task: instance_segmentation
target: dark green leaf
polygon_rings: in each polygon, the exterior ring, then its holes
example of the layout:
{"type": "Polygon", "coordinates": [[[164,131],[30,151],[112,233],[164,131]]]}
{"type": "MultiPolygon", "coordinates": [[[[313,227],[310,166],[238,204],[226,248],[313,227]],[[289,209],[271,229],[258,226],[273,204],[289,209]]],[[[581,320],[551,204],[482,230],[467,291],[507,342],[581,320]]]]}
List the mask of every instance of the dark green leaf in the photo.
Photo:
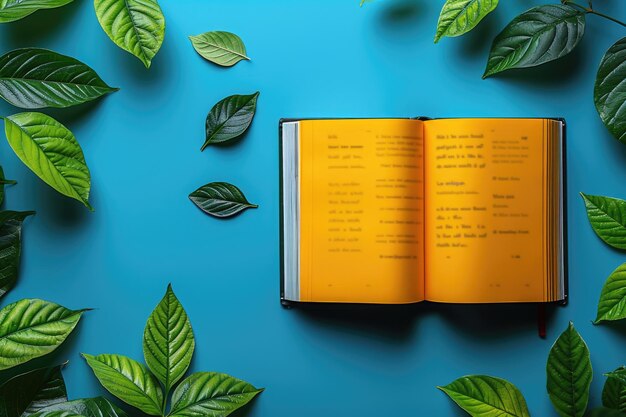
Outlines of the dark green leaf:
{"type": "Polygon", "coordinates": [[[498,4],[498,0],[447,0],[442,9],[439,18],[434,42],[437,43],[443,36],[450,37],[459,36],[468,32],[474,28],[482,19],[496,8],[498,4]]]}
{"type": "Polygon", "coordinates": [[[75,59],[49,50],[37,48],[25,48],[11,51],[0,57],[0,96],[14,106],[30,109],[49,107],[55,107],[59,108],[72,106],[96,99],[117,89],[108,86],[97,74],[92,68],[75,59]]]}
{"type": "Polygon", "coordinates": [[[601,407],[603,408],[597,408],[591,411],[592,412],[588,415],[591,417],[626,417],[626,414],[623,413],[617,410],[601,407]]]}
{"type": "Polygon", "coordinates": [[[57,8],[63,6],[72,2],[74,0],[4,0],[0,2],[0,23],[6,23],[15,21],[23,18],[39,10],[57,8]]]}
{"type": "Polygon", "coordinates": [[[611,46],[604,56],[600,64],[596,78],[594,92],[594,100],[596,108],[604,124],[615,137],[622,142],[626,142],[626,112],[625,108],[626,96],[626,37],[621,39],[611,46]]]}
{"type": "MultiPolygon", "coordinates": [[[[606,407],[610,409],[618,410],[622,412],[626,412],[626,384],[624,381],[614,378],[607,378],[602,393],[602,404],[606,407]]],[[[616,369],[614,372],[626,372],[626,368],[622,366],[616,369]]]]}
{"type": "Polygon", "coordinates": [[[193,355],[195,343],[192,328],[186,312],[172,290],[171,285],[168,286],[166,294],[152,313],[148,320],[144,331],[143,348],[145,360],[149,368],[164,386],[166,395],[177,381],[183,377],[189,366],[193,355]]]}
{"type": "Polygon", "coordinates": [[[229,32],[216,31],[208,32],[194,36],[189,36],[194,48],[201,56],[209,61],[222,66],[230,67],[242,60],[250,60],[246,55],[246,49],[242,40],[236,35],[229,32]]]}
{"type": "Polygon", "coordinates": [[[5,117],[5,133],[10,145],[19,158],[37,175],[46,183],[62,194],[80,201],[87,207],[92,210],[88,201],[90,189],[90,174],[81,148],[74,136],[65,126],[45,114],[33,112],[27,112],[5,117]]]}
{"type": "MultiPolygon", "coordinates": [[[[122,410],[103,397],[97,397],[93,398],[80,399],[57,404],[41,410],[42,412],[63,411],[76,414],[85,417],[128,417],[126,413],[122,410]]],[[[30,416],[33,417],[41,417],[39,416],[30,416]]]]}
{"type": "Polygon", "coordinates": [[[7,369],[52,352],[61,345],[73,330],[81,318],[83,311],[74,311],[53,303],[36,299],[23,299],[0,309],[0,370],[7,369]]]}
{"type": "Polygon", "coordinates": [[[4,201],[5,191],[4,189],[5,185],[14,184],[16,184],[16,181],[12,180],[8,180],[5,178],[3,169],[0,166],[0,204],[1,206],[4,201]]]}
{"type": "Polygon", "coordinates": [[[589,389],[592,378],[592,370],[589,351],[583,339],[575,329],[571,322],[567,329],[561,334],[552,347],[549,354],[547,365],[547,389],[554,408],[563,417],[581,417],[585,414],[589,397],[589,389]]]}
{"type": "Polygon", "coordinates": [[[199,372],[191,375],[180,383],[174,392],[172,398],[172,410],[169,417],[225,417],[246,404],[262,391],[248,383],[225,374],[210,372],[199,372]]]}
{"type": "Polygon", "coordinates": [[[234,95],[226,98],[217,103],[211,110],[208,115],[206,121],[206,139],[201,149],[202,152],[209,144],[220,143],[228,141],[238,137],[244,133],[251,124],[256,111],[257,98],[260,92],[250,95],[234,95]]]}
{"type": "Polygon", "coordinates": [[[585,14],[571,6],[559,4],[535,7],[513,19],[494,40],[490,53],[484,78],[509,69],[535,66],[555,60],[566,55],[573,50],[583,36],[585,28],[585,14]]]}
{"type": "Polygon", "coordinates": [[[130,405],[139,409],[145,413],[151,415],[160,416],[163,412],[163,393],[156,379],[145,366],[136,361],[121,355],[102,354],[97,356],[82,354],[104,388],[121,400],[130,405]]]}
{"type": "MultiPolygon", "coordinates": [[[[21,250],[21,231],[23,218],[15,218],[17,219],[3,221],[0,227],[0,299],[13,288],[16,283],[18,278],[21,250]]],[[[1,215],[7,212],[0,212],[1,215]]]]}
{"type": "Polygon", "coordinates": [[[85,417],[70,411],[64,411],[60,410],[62,411],[41,411],[33,414],[29,417],[85,417]]]}
{"type": "Polygon", "coordinates": [[[597,316],[594,322],[611,321],[626,318],[626,262],[611,273],[603,286],[598,304],[597,316]]]}
{"type": "Polygon", "coordinates": [[[0,387],[0,416],[5,417],[26,417],[46,407],[67,401],[67,396],[65,384],[61,371],[63,365],[53,367],[38,369],[13,377],[0,387]]]}
{"type": "Polygon", "coordinates": [[[0,212],[0,226],[4,225],[6,222],[13,221],[17,221],[21,222],[27,217],[36,213],[33,211],[17,211],[5,210],[0,212]]]}
{"type": "Polygon", "coordinates": [[[222,218],[232,216],[248,208],[257,208],[257,205],[249,203],[243,193],[234,185],[223,182],[212,182],[201,187],[189,195],[191,201],[204,212],[213,216],[222,218]]]}
{"type": "Polygon", "coordinates": [[[619,249],[626,249],[626,201],[619,199],[602,196],[589,195],[581,193],[583,199],[586,207],[588,218],[593,229],[602,240],[609,245],[619,249]]]}

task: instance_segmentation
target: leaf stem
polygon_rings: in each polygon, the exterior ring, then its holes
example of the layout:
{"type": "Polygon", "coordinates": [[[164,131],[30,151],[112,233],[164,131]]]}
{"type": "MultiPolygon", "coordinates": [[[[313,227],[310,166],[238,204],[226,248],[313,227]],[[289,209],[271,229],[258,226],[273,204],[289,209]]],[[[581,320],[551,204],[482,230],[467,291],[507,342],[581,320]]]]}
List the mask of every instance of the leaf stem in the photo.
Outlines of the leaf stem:
{"type": "Polygon", "coordinates": [[[623,22],[617,19],[603,13],[597,11],[593,9],[592,1],[589,1],[589,7],[585,7],[569,0],[561,0],[562,4],[565,4],[576,7],[584,11],[585,13],[597,15],[598,16],[614,22],[626,28],[626,23],[623,22]]]}
{"type": "Polygon", "coordinates": [[[2,179],[1,181],[0,179],[0,185],[13,185],[17,184],[17,181],[13,180],[2,179]]]}

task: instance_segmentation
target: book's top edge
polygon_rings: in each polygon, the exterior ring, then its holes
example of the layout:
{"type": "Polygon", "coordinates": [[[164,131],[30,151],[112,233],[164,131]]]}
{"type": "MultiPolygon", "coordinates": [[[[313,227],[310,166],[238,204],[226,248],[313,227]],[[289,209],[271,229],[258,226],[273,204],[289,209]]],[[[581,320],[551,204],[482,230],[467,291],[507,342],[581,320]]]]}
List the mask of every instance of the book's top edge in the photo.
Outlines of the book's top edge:
{"type": "Polygon", "coordinates": [[[424,116],[417,116],[415,117],[370,117],[372,118],[364,117],[323,117],[319,118],[315,117],[301,118],[283,118],[279,119],[279,123],[281,124],[289,122],[293,122],[315,120],[354,120],[377,119],[382,120],[397,119],[420,120],[431,120],[454,119],[541,119],[548,119],[560,121],[565,124],[565,118],[561,117],[444,117],[436,118],[424,116]]]}

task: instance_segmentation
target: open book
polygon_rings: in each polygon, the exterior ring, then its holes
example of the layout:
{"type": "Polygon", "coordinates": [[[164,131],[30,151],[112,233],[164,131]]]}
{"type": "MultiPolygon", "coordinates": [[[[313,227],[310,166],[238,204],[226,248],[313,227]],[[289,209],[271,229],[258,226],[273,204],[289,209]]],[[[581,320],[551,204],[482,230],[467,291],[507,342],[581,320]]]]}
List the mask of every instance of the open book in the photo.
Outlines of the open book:
{"type": "Polygon", "coordinates": [[[281,301],[286,302],[322,302],[395,304],[428,301],[458,303],[565,302],[567,295],[564,228],[564,121],[559,119],[467,119],[366,119],[282,120],[280,125],[281,163],[281,301]]]}

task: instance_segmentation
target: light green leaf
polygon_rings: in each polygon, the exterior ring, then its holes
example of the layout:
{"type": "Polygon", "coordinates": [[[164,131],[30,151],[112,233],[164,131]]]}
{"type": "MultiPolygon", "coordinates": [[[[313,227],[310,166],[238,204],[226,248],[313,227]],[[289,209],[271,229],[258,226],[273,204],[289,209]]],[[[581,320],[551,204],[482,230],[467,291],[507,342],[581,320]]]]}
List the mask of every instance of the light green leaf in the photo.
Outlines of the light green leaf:
{"type": "Polygon", "coordinates": [[[230,67],[242,60],[249,60],[244,43],[237,35],[229,32],[217,31],[213,31],[194,36],[189,37],[195,50],[204,58],[211,62],[215,63],[222,66],[230,67]]]}
{"type": "Polygon", "coordinates": [[[547,363],[547,389],[551,402],[558,413],[563,417],[581,417],[585,414],[589,397],[589,389],[592,378],[592,369],[589,351],[585,343],[570,321],[569,326],[559,337],[551,348],[547,363]]]}
{"type": "Polygon", "coordinates": [[[626,249],[626,201],[619,199],[602,196],[596,196],[580,193],[583,199],[586,207],[588,218],[593,229],[602,240],[609,245],[619,249],[626,249]]]}
{"type": "Polygon", "coordinates": [[[626,142],[626,37],[619,40],[613,45],[608,50],[601,61],[596,77],[594,92],[594,100],[596,108],[604,124],[615,137],[622,142],[626,142]]]}
{"type": "Polygon", "coordinates": [[[251,124],[256,111],[257,100],[259,92],[251,95],[234,95],[226,98],[217,103],[210,111],[206,120],[206,138],[201,150],[202,151],[210,144],[225,142],[236,138],[242,135],[248,128],[251,124]]]}
{"type": "Polygon", "coordinates": [[[445,393],[458,405],[470,415],[476,417],[529,417],[526,401],[520,391],[514,385],[507,381],[502,379],[483,375],[469,375],[458,379],[447,385],[437,387],[445,393]]]}
{"type": "MultiPolygon", "coordinates": [[[[616,378],[607,378],[604,385],[602,393],[602,404],[606,407],[610,409],[618,410],[622,412],[626,412],[626,382],[616,378]]],[[[617,368],[614,372],[618,373],[622,372],[626,372],[626,368],[624,366],[617,368]]]]}
{"type": "Polygon", "coordinates": [[[90,101],[117,90],[107,85],[92,68],[73,58],[49,50],[37,48],[25,48],[11,51],[0,57],[0,96],[9,103],[15,106],[30,109],[49,107],[55,107],[59,108],[72,106],[90,101]]]}
{"type": "Polygon", "coordinates": [[[584,35],[585,25],[585,14],[579,10],[567,5],[556,4],[535,7],[523,13],[511,21],[495,39],[492,46],[483,78],[490,76],[509,69],[531,67],[555,60],[566,55],[575,48],[584,35]]]}
{"type": "Polygon", "coordinates": [[[84,310],[78,311],[70,310],[57,304],[37,299],[24,299],[8,305],[0,310],[0,370],[19,365],[52,352],[63,343],[78,323],[84,310]]]}
{"type": "Polygon", "coordinates": [[[5,178],[3,169],[0,166],[0,204],[1,206],[4,201],[5,193],[5,185],[9,185],[16,184],[16,181],[13,180],[9,180],[5,178]]]}
{"type": "Polygon", "coordinates": [[[189,195],[190,200],[199,208],[206,213],[219,218],[229,217],[249,208],[256,208],[259,206],[249,203],[244,195],[239,188],[231,184],[223,182],[212,182],[201,187],[189,195]]]}
{"type": "Polygon", "coordinates": [[[439,18],[434,42],[436,43],[443,37],[454,37],[462,35],[473,29],[483,18],[494,10],[498,4],[498,0],[447,0],[442,9],[439,18]]]}
{"type": "Polygon", "coordinates": [[[0,2],[0,23],[6,23],[15,21],[23,18],[39,10],[57,8],[71,3],[74,0],[4,0],[0,2]]]}
{"type": "Polygon", "coordinates": [[[67,395],[65,383],[61,371],[64,364],[52,367],[37,369],[15,376],[9,380],[0,387],[0,416],[5,417],[26,417],[33,414],[46,407],[67,401],[67,395]]]}
{"type": "MultiPolygon", "coordinates": [[[[128,417],[126,413],[122,410],[103,397],[80,399],[53,405],[41,410],[43,412],[62,411],[77,414],[83,417],[128,417]]],[[[38,416],[30,416],[33,417],[40,417],[38,416]]]]}
{"type": "MultiPolygon", "coordinates": [[[[0,298],[6,295],[15,285],[18,279],[21,251],[21,231],[23,219],[34,212],[11,212],[16,213],[12,219],[6,217],[1,221],[0,228],[0,298]]],[[[0,212],[0,217],[8,212],[0,212]]]]}
{"type": "Polygon", "coordinates": [[[180,383],[174,392],[172,398],[172,409],[169,417],[225,417],[245,405],[263,390],[256,388],[248,383],[225,374],[210,372],[199,372],[191,375],[180,383]]]}
{"type": "Polygon", "coordinates": [[[11,147],[20,159],[38,176],[49,185],[62,194],[80,201],[89,209],[93,210],[88,201],[90,190],[90,174],[81,148],[71,131],[54,119],[42,113],[27,112],[5,117],[5,133],[11,147]]]}
{"type": "Polygon", "coordinates": [[[159,5],[156,0],[94,0],[96,14],[101,26],[112,41],[122,49],[131,53],[141,60],[148,69],[152,60],[160,48],[164,39],[165,31],[165,19],[159,5]]]}
{"type": "Polygon", "coordinates": [[[168,285],[166,294],[152,313],[148,320],[144,331],[143,344],[144,357],[149,368],[165,387],[165,396],[169,392],[173,385],[183,377],[189,366],[193,355],[195,344],[192,328],[187,315],[183,307],[172,290],[171,285],[168,285]]]}
{"type": "Polygon", "coordinates": [[[626,318],[626,262],[612,272],[607,279],[602,289],[598,305],[597,316],[595,320],[596,324],[603,321],[612,321],[626,318]]]}
{"type": "Polygon", "coordinates": [[[163,393],[156,379],[145,366],[136,361],[121,355],[105,354],[94,356],[83,353],[83,356],[104,388],[121,400],[130,405],[139,409],[145,413],[151,415],[160,416],[163,412],[163,393]]]}

